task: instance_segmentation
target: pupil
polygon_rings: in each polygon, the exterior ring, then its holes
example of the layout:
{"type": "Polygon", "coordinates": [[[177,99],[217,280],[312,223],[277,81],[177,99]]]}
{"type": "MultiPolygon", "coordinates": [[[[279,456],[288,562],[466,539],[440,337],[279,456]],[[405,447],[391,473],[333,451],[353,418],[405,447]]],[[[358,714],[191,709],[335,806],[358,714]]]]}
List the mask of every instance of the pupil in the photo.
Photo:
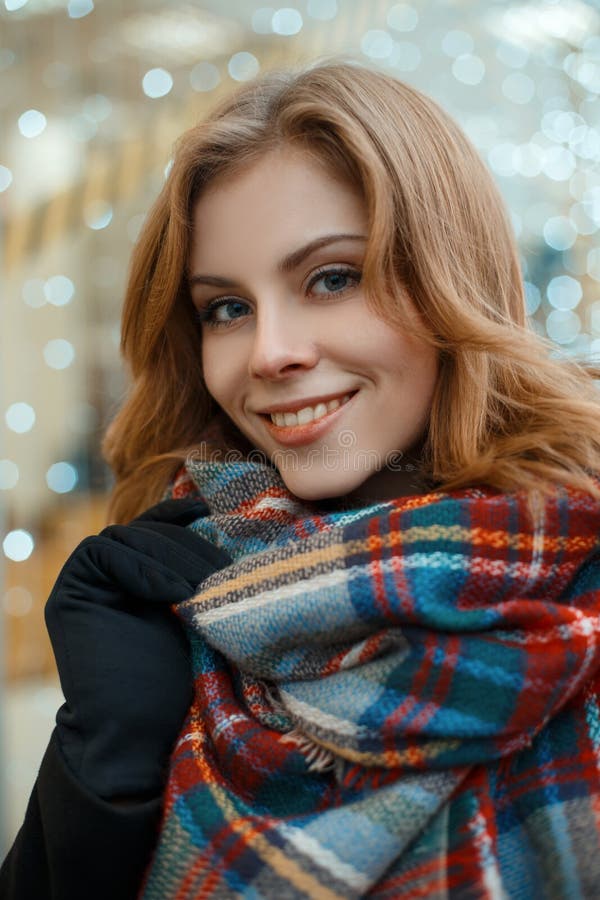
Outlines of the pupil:
{"type": "Polygon", "coordinates": [[[222,309],[226,317],[230,318],[239,317],[239,315],[243,314],[243,306],[240,302],[234,301],[230,301],[222,307],[222,309]]]}
{"type": "Polygon", "coordinates": [[[344,274],[338,273],[334,273],[326,276],[326,283],[329,289],[334,290],[344,287],[344,281],[346,277],[344,274]]]}

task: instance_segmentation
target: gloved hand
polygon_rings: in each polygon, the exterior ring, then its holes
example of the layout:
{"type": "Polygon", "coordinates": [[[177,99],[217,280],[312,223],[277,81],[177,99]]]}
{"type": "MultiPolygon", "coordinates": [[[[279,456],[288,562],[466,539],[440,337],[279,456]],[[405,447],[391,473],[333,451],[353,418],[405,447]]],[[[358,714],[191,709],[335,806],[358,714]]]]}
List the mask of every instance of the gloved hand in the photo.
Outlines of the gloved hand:
{"type": "Polygon", "coordinates": [[[191,598],[204,578],[232,562],[228,554],[184,527],[209,511],[201,500],[165,500],[127,525],[113,525],[80,543],[65,564],[45,606],[45,618],[56,659],[65,702],[57,712],[57,735],[65,758],[78,779],[101,798],[112,799],[124,796],[143,799],[158,794],[164,786],[169,756],[191,702],[192,680],[188,644],[183,627],[168,605],[191,598]]]}

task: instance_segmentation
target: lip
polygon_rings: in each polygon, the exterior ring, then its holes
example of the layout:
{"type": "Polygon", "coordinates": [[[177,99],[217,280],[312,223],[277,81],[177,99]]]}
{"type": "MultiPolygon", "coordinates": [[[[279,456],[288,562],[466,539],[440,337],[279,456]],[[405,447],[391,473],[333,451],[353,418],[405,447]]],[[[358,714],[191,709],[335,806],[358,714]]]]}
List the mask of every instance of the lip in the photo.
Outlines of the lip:
{"type": "Polygon", "coordinates": [[[331,400],[336,399],[340,399],[347,394],[352,394],[352,391],[345,390],[322,396],[316,396],[308,397],[298,400],[291,400],[284,405],[283,403],[275,404],[256,411],[261,415],[268,415],[275,413],[296,412],[308,406],[314,407],[319,403],[326,403],[331,400]]]}
{"type": "MultiPolygon", "coordinates": [[[[353,402],[359,391],[355,391],[346,403],[315,421],[295,426],[277,426],[268,418],[263,417],[265,426],[274,439],[281,445],[292,447],[300,446],[311,443],[321,437],[330,429],[353,402]]],[[[333,399],[341,395],[336,394],[329,397],[333,399]]],[[[294,411],[288,406],[285,411],[294,411]]],[[[304,401],[304,405],[315,405],[304,401]]],[[[298,405],[298,409],[303,407],[298,405]]],[[[274,412],[279,411],[274,408],[274,412]]]]}

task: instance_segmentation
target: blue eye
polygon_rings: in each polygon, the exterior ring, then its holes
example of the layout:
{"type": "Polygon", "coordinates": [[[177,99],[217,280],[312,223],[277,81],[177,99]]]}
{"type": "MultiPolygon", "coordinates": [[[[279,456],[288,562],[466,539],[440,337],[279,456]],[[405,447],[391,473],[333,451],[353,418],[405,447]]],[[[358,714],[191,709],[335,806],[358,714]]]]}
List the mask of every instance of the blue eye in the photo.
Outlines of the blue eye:
{"type": "Polygon", "coordinates": [[[309,289],[311,293],[319,295],[336,294],[343,293],[349,289],[356,286],[360,283],[361,277],[360,272],[349,268],[341,268],[337,268],[322,270],[313,277],[309,284],[309,289]],[[319,285],[323,287],[315,289],[319,285]]]}
{"type": "MultiPolygon", "coordinates": [[[[324,267],[313,274],[305,290],[307,294],[317,298],[342,295],[356,287],[361,282],[361,272],[353,268],[336,266],[337,267],[324,267]]],[[[195,317],[199,324],[212,329],[225,328],[232,324],[238,319],[248,316],[251,311],[248,303],[237,298],[227,297],[220,297],[215,299],[202,308],[195,310],[195,317]]]]}
{"type": "Polygon", "coordinates": [[[202,324],[206,324],[211,327],[217,327],[220,325],[226,325],[237,318],[243,317],[247,308],[247,304],[239,300],[224,298],[219,298],[204,308],[196,311],[196,320],[202,324]]]}

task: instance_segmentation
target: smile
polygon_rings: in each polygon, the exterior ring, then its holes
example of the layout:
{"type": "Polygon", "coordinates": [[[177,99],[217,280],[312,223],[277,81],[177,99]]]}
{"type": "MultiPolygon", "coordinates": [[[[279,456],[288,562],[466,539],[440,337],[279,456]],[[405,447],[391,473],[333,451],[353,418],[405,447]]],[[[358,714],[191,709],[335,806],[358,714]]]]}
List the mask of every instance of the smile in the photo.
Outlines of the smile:
{"type": "Polygon", "coordinates": [[[351,394],[347,393],[339,398],[332,399],[326,402],[320,402],[313,406],[306,406],[295,412],[274,412],[270,414],[271,421],[276,425],[280,427],[291,427],[299,425],[304,425],[319,419],[343,405],[350,399],[351,394]]]}
{"type": "Polygon", "coordinates": [[[354,391],[326,401],[319,401],[313,406],[303,406],[295,412],[288,412],[281,410],[275,412],[265,413],[261,415],[267,429],[278,444],[289,447],[297,447],[309,444],[323,437],[338,421],[341,416],[345,416],[347,407],[353,404],[360,391],[354,391]]]}

